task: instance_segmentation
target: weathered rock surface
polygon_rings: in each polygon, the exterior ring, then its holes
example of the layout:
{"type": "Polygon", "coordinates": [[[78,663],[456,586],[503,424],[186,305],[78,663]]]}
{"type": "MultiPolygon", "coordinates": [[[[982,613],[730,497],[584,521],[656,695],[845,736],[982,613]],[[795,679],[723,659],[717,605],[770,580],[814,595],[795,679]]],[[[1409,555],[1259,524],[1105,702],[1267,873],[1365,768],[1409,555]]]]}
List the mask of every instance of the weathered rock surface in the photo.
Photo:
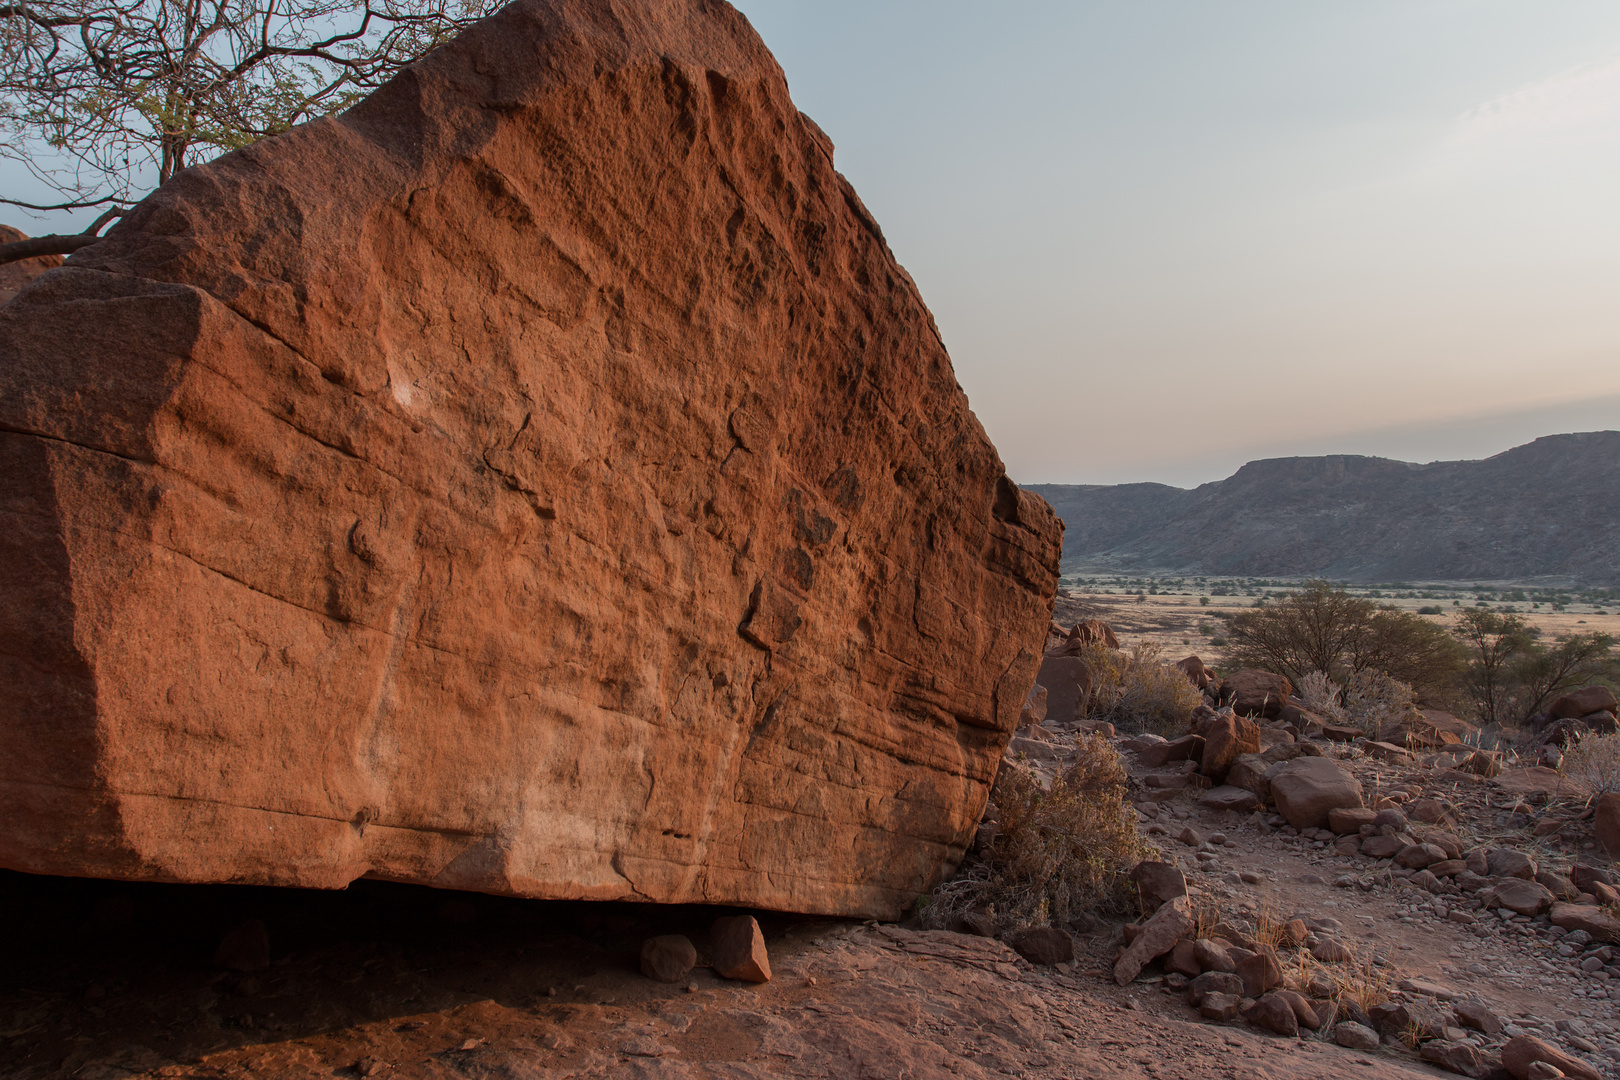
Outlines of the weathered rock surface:
{"type": "Polygon", "coordinates": [[[1594,821],[1595,836],[1602,847],[1611,857],[1620,858],[1620,793],[1611,792],[1600,796],[1596,803],[1594,821]]]}
{"type": "Polygon", "coordinates": [[[1583,1080],[1602,1080],[1601,1075],[1595,1068],[1559,1050],[1543,1040],[1530,1035],[1521,1035],[1509,1040],[1503,1047],[1501,1053],[1503,1067],[1518,1080],[1527,1080],[1530,1074],[1530,1064],[1538,1061],[1547,1063],[1563,1071],[1565,1075],[1583,1080]]]}
{"type": "Polygon", "coordinates": [[[1050,617],[1061,529],[1047,505],[1013,486],[960,389],[927,309],[754,32],[729,5],[690,0],[643,6],[592,0],[519,0],[411,68],[357,107],[179,174],[108,233],[0,309],[0,587],[0,866],[53,874],[337,887],[366,876],[517,895],[715,902],[894,918],[963,854],[1032,681],[1050,617]]]}
{"type": "MultiPolygon", "coordinates": [[[[62,264],[63,260],[58,254],[18,260],[0,265],[0,306],[6,304],[29,282],[46,271],[62,264]]],[[[0,224],[0,245],[28,239],[27,235],[13,227],[0,224]]]]}
{"type": "Polygon", "coordinates": [[[1557,719],[1578,719],[1597,712],[1620,713],[1620,705],[1613,691],[1605,686],[1598,685],[1584,688],[1558,698],[1549,709],[1551,716],[1557,719]]]}
{"type": "Polygon", "coordinates": [[[1044,656],[1038,670],[1038,684],[1046,689],[1046,715],[1052,722],[1067,724],[1083,718],[1087,713],[1095,677],[1090,665],[1077,655],[1044,656]]]}
{"type": "Polygon", "coordinates": [[[1283,676],[1257,669],[1243,669],[1227,677],[1221,682],[1218,696],[1221,703],[1230,705],[1240,716],[1262,716],[1273,719],[1280,716],[1293,693],[1292,684],[1283,676]]]}
{"type": "Polygon", "coordinates": [[[1271,789],[1279,812],[1296,828],[1324,828],[1328,823],[1330,812],[1335,809],[1361,807],[1362,791],[1359,781],[1328,758],[1302,757],[1289,762],[1272,778],[1271,789]]]}
{"type": "Polygon", "coordinates": [[[1114,981],[1122,986],[1134,980],[1148,963],[1167,952],[1195,926],[1190,902],[1184,894],[1163,904],[1144,925],[1114,965],[1114,981]]]}

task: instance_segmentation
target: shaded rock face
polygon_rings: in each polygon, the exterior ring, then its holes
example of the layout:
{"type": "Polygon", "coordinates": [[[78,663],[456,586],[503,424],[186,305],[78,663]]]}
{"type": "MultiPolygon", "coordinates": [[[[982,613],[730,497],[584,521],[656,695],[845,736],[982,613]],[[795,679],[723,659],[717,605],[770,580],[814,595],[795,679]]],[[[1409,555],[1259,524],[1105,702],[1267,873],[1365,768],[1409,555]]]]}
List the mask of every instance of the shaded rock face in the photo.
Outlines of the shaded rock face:
{"type": "MultiPolygon", "coordinates": [[[[18,260],[0,265],[0,306],[6,304],[29,282],[46,271],[62,264],[63,260],[58,254],[18,260]]],[[[0,224],[0,245],[8,244],[27,239],[27,235],[13,227],[0,224]]]]}
{"type": "Polygon", "coordinates": [[[441,49],[355,108],[183,173],[0,313],[0,376],[0,866],[59,874],[339,887],[363,875],[516,895],[729,903],[893,918],[963,855],[1033,678],[1050,615],[1062,529],[1045,503],[1016,489],[967,404],[927,310],[854,192],[833,168],[831,143],[792,107],[781,71],[739,13],[708,0],[630,6],[601,0],[521,0],[441,49]]]}

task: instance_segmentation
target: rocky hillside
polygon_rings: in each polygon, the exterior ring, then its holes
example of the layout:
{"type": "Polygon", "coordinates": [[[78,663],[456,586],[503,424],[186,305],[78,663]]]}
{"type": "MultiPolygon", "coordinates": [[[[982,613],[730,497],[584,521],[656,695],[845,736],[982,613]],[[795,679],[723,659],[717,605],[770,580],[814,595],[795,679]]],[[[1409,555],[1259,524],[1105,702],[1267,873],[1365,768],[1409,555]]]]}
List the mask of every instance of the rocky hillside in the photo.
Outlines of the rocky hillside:
{"type": "Polygon", "coordinates": [[[1620,431],[1548,436],[1484,460],[1417,464],[1363,456],[1296,457],[1250,462],[1228,479],[1187,490],[1161,485],[1041,485],[1030,488],[1050,501],[1066,524],[1064,556],[1107,567],[1216,575],[1271,576],[1319,575],[1349,581],[1525,579],[1546,576],[1571,578],[1586,584],[1611,585],[1620,579],[1620,431]]]}

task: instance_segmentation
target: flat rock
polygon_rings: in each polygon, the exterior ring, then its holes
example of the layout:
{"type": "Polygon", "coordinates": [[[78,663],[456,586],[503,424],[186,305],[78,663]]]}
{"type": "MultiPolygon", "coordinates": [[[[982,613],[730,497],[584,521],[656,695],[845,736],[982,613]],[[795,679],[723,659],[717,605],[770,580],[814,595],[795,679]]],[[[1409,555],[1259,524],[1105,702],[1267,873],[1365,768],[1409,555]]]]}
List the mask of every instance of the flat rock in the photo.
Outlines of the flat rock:
{"type": "Polygon", "coordinates": [[[1245,789],[1228,785],[1212,787],[1197,799],[1200,805],[1210,809],[1228,811],[1245,812],[1257,809],[1262,805],[1261,800],[1252,792],[1245,789]]]}
{"type": "Polygon", "coordinates": [[[1045,966],[1073,962],[1075,955],[1073,938],[1066,932],[1056,927],[1036,927],[1019,931],[1006,938],[1008,944],[1030,963],[1045,966]]]}
{"type": "Polygon", "coordinates": [[[1601,908],[1591,904],[1553,903],[1549,909],[1550,922],[1567,931],[1585,931],[1593,940],[1614,943],[1620,942],[1620,920],[1605,913],[1601,908]]]}
{"type": "Polygon", "coordinates": [[[1602,1080],[1601,1075],[1595,1068],[1567,1054],[1539,1038],[1527,1035],[1520,1035],[1509,1040],[1501,1049],[1502,1066],[1517,1080],[1529,1080],[1531,1063],[1539,1061],[1549,1064],[1559,1069],[1567,1076],[1585,1080],[1602,1080]]]}
{"type": "Polygon", "coordinates": [[[1346,1021],[1336,1025],[1333,1030],[1334,1041],[1340,1046],[1361,1051],[1376,1051],[1380,1045],[1380,1036],[1371,1028],[1353,1021],[1346,1021]]]}
{"type": "Polygon", "coordinates": [[[1013,484],[960,388],[929,311],[756,33],[732,6],[692,0],[622,6],[603,0],[518,0],[432,52],[356,106],[179,173],[67,264],[33,280],[0,313],[0,652],[9,657],[0,722],[0,866],[42,874],[338,888],[363,877],[520,896],[721,904],[894,919],[962,858],[1035,675],[1055,589],[1062,530],[1049,505],[1013,484]]]}
{"type": "Polygon", "coordinates": [[[1279,812],[1297,829],[1326,827],[1332,809],[1362,806],[1362,792],[1360,782],[1328,758],[1302,757],[1284,764],[1272,778],[1271,789],[1279,812]]]}

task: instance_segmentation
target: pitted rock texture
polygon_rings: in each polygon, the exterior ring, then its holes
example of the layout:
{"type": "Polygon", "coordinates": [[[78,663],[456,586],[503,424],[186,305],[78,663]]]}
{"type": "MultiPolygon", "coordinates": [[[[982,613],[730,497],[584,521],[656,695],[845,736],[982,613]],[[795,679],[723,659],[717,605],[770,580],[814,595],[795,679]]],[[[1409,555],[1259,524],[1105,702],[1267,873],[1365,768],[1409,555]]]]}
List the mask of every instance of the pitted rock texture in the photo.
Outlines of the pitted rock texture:
{"type": "Polygon", "coordinates": [[[831,142],[792,106],[781,71],[741,15],[714,1],[519,0],[418,64],[355,108],[177,175],[92,247],[26,289],[0,315],[0,656],[0,866],[55,874],[339,887],[362,875],[513,895],[722,902],[892,918],[963,856],[1036,670],[1051,612],[1062,529],[1047,504],[1013,486],[962,393],[928,311],[849,184],[833,169],[831,142]]]}
{"type": "MultiPolygon", "coordinates": [[[[63,260],[59,255],[33,257],[0,264],[0,307],[10,301],[27,283],[46,271],[62,264],[63,260]]],[[[13,227],[0,224],[0,246],[28,239],[27,235],[13,227]]]]}

